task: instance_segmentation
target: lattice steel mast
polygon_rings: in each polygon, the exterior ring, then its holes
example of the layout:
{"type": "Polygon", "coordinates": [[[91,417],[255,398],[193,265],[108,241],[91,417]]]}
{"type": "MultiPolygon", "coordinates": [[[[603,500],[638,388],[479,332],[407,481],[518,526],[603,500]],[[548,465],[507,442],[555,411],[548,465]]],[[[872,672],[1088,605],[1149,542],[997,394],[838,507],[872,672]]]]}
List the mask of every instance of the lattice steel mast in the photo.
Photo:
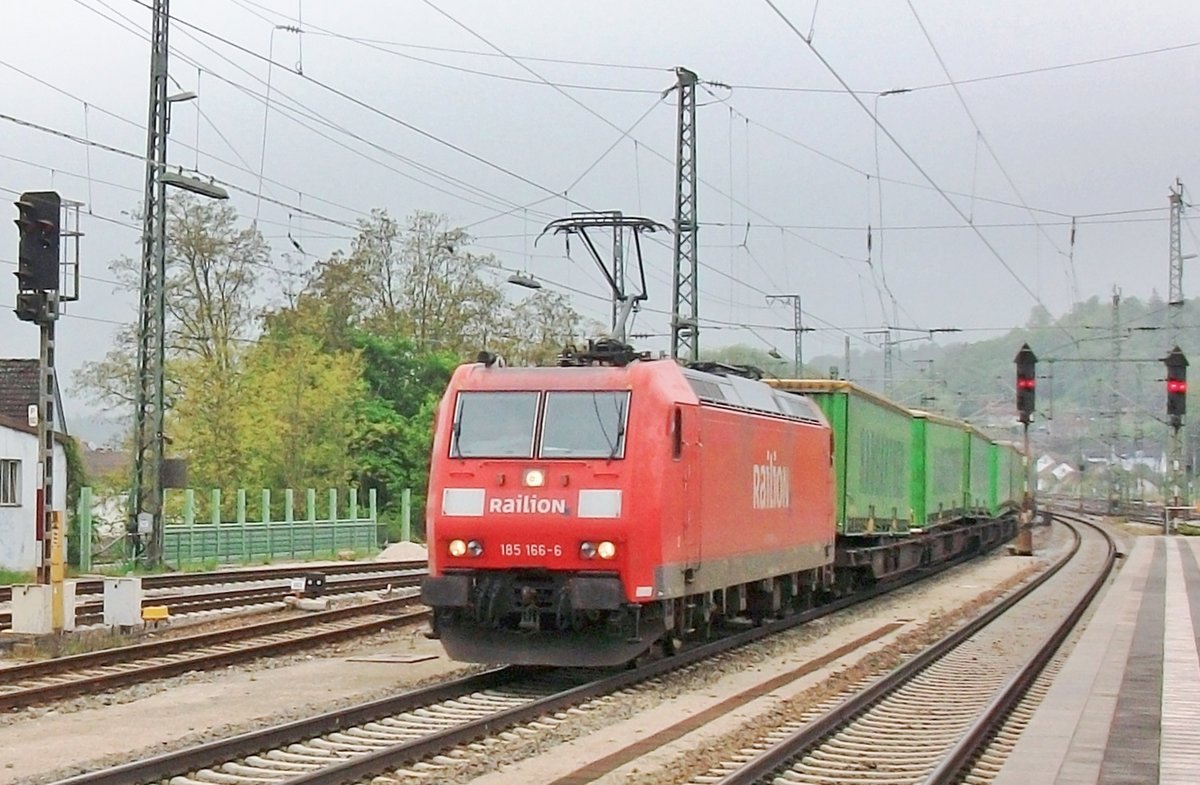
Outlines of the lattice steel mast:
{"type": "Polygon", "coordinates": [[[695,125],[696,115],[696,74],[684,67],[676,67],[677,81],[676,87],[678,110],[676,197],[673,290],[671,318],[671,357],[685,361],[698,361],[698,293],[697,282],[698,260],[698,233],[696,196],[697,170],[695,125]]]}
{"type": "Polygon", "coordinates": [[[1170,215],[1169,230],[1169,261],[1170,265],[1169,274],[1168,322],[1170,346],[1180,345],[1179,333],[1184,302],[1184,296],[1182,287],[1183,267],[1183,259],[1181,243],[1182,184],[1177,178],[1175,186],[1169,192],[1170,215]]]}
{"type": "Polygon", "coordinates": [[[1123,337],[1121,333],[1120,308],[1121,293],[1115,288],[1112,297],[1111,319],[1112,341],[1112,371],[1110,381],[1110,414],[1111,418],[1110,447],[1111,451],[1109,467],[1109,510],[1116,510],[1120,503],[1120,489],[1117,482],[1116,465],[1121,462],[1118,447],[1121,431],[1121,400],[1119,384],[1121,365],[1121,344],[1123,337]]]}
{"type": "Polygon", "coordinates": [[[137,382],[135,406],[134,462],[128,526],[130,546],[134,544],[139,533],[151,535],[146,543],[148,560],[155,564],[161,556],[163,436],[164,410],[165,316],[165,227],[166,220],[165,185],[161,177],[165,170],[169,104],[167,75],[168,49],[169,0],[154,0],[151,44],[150,93],[147,133],[140,300],[138,331],[137,382]]]}

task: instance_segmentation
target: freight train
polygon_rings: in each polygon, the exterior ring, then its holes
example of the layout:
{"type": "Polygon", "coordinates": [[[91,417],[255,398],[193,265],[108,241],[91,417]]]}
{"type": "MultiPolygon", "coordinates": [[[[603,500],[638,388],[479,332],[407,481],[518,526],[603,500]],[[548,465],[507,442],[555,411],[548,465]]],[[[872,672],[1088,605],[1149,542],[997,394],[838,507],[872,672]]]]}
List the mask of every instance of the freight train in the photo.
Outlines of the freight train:
{"type": "Polygon", "coordinates": [[[503,367],[489,356],[456,369],[436,417],[426,518],[430,571],[422,586],[422,600],[433,608],[432,633],[454,660],[566,666],[607,666],[625,663],[656,647],[667,653],[733,619],[755,622],[800,610],[863,585],[1000,543],[1016,532],[1012,513],[1022,491],[1022,461],[1014,446],[993,441],[965,423],[905,409],[843,380],[759,381],[730,366],[680,364],[641,356],[630,362],[531,368],[503,367]]]}

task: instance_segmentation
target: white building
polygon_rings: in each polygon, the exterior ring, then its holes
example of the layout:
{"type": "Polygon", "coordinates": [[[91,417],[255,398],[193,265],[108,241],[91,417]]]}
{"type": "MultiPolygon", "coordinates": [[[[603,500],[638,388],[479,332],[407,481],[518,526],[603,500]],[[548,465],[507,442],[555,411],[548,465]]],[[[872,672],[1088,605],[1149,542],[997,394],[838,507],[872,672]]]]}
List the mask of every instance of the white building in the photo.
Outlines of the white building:
{"type": "MultiPolygon", "coordinates": [[[[37,520],[36,504],[40,488],[39,453],[36,428],[30,427],[24,422],[0,415],[0,570],[33,571],[37,564],[36,536],[37,520]]],[[[54,452],[53,509],[66,513],[67,485],[66,457],[60,434],[56,440],[54,452]]]]}
{"type": "MultiPolygon", "coordinates": [[[[36,430],[23,422],[0,415],[0,569],[26,572],[34,570],[37,564],[36,537],[36,502],[40,486],[39,467],[39,448],[36,430]]],[[[53,509],[66,512],[67,469],[65,452],[60,442],[56,440],[54,454],[53,509]]]]}
{"type": "MultiPolygon", "coordinates": [[[[0,569],[28,572],[35,569],[37,561],[36,538],[36,505],[40,483],[38,442],[35,428],[28,425],[28,408],[38,401],[39,363],[38,359],[14,359],[0,358],[0,569]]],[[[56,425],[59,432],[54,453],[54,488],[53,509],[65,511],[67,471],[65,454],[61,441],[66,430],[56,384],[56,425]]]]}

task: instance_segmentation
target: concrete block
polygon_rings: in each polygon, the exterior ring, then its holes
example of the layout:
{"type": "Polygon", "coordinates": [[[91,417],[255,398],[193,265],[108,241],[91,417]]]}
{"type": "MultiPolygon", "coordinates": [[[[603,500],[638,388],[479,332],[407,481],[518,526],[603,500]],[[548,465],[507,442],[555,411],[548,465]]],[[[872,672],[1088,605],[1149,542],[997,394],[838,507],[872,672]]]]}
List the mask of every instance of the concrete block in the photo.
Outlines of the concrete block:
{"type": "Polygon", "coordinates": [[[141,624],[142,620],[141,612],[143,596],[142,581],[140,577],[104,578],[103,613],[104,624],[109,627],[130,627],[141,624]]]}
{"type": "Polygon", "coordinates": [[[299,610],[310,611],[323,611],[328,610],[330,606],[330,602],[328,598],[309,598],[305,597],[296,599],[293,607],[299,610]]]}
{"type": "MultiPolygon", "coordinates": [[[[53,623],[53,594],[51,585],[33,584],[13,585],[11,608],[13,633],[44,635],[54,632],[53,623]]],[[[63,581],[63,631],[75,630],[75,605],[76,581],[63,581]]]]}

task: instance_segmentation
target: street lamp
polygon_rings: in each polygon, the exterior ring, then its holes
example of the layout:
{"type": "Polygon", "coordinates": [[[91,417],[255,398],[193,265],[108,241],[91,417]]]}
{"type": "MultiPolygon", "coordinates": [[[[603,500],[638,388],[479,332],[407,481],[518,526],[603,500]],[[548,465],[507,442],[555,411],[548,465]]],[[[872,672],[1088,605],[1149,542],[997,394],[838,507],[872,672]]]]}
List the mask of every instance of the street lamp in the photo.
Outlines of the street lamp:
{"type": "Polygon", "coordinates": [[[542,284],[533,276],[524,272],[515,272],[507,278],[508,283],[534,290],[542,289],[542,284]]]}

